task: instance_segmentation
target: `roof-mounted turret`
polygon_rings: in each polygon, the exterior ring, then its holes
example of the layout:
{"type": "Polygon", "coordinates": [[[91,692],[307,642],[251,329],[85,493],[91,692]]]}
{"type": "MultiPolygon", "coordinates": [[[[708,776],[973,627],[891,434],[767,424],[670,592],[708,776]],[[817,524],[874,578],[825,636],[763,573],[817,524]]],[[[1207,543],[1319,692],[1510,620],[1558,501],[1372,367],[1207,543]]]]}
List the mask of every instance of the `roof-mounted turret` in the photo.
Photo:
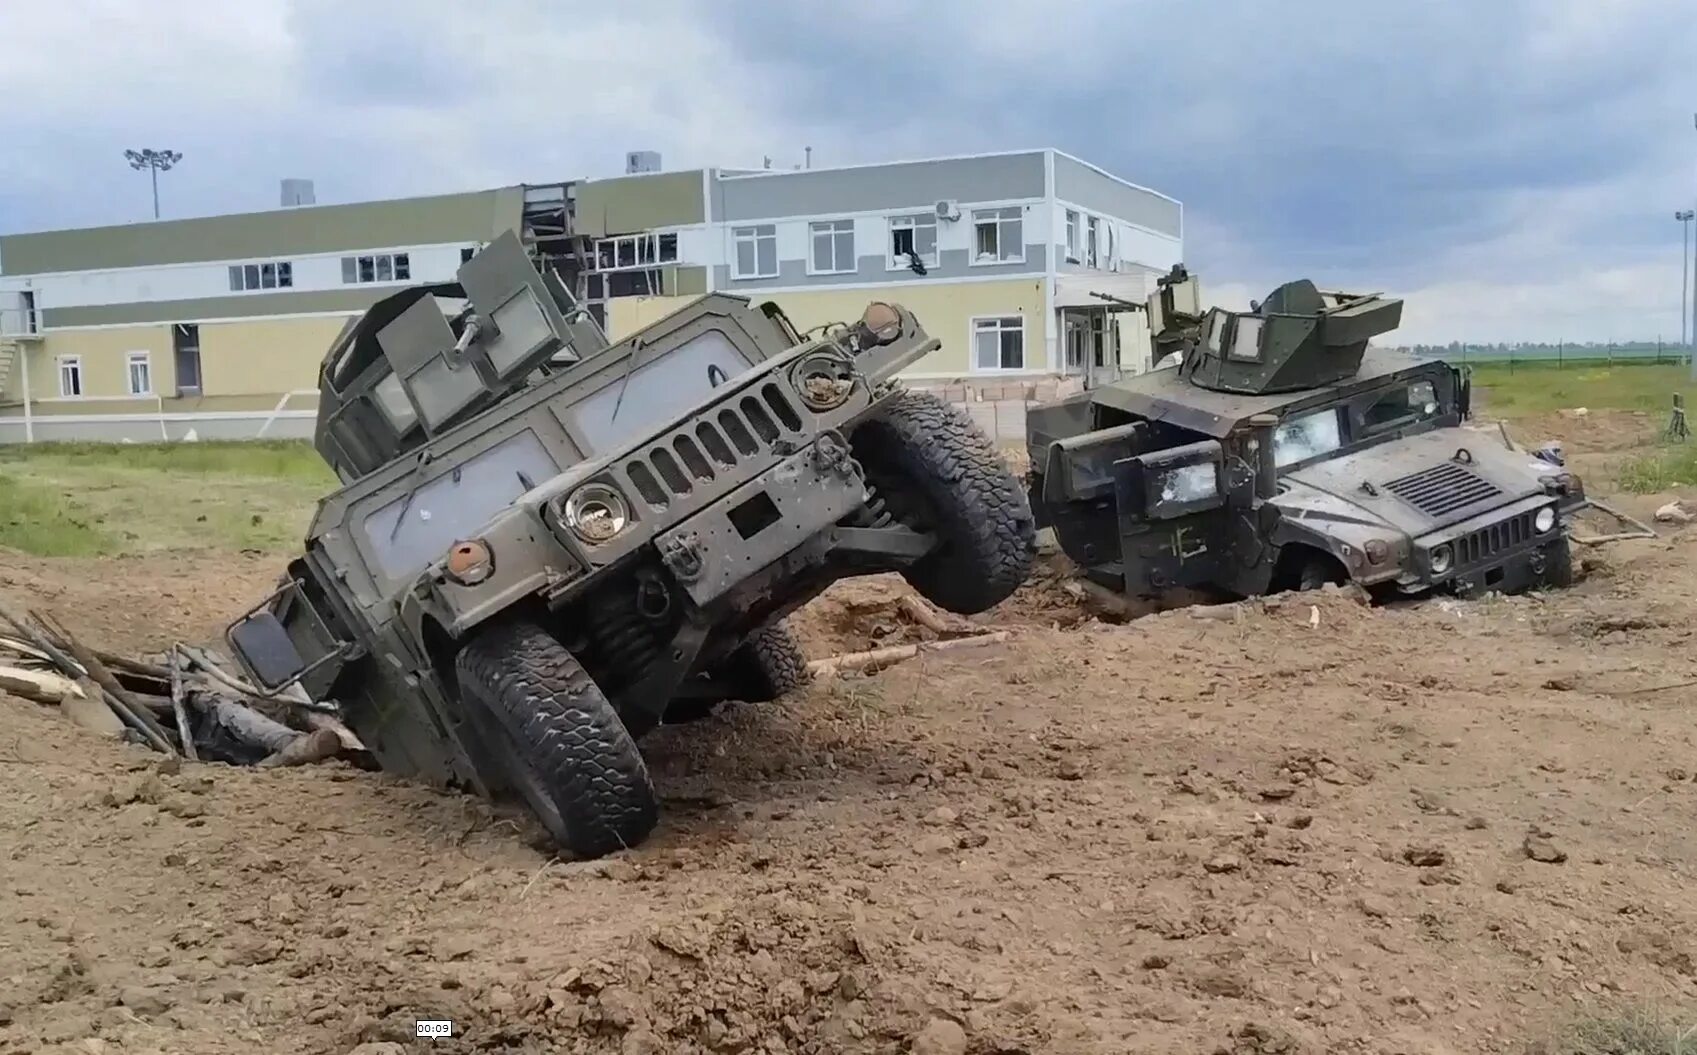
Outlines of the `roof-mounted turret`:
{"type": "MultiPolygon", "coordinates": [[[[1172,311],[1173,305],[1164,304],[1168,333],[1157,339],[1157,349],[1170,342],[1183,354],[1179,373],[1190,382],[1203,388],[1245,394],[1279,393],[1330,385],[1356,374],[1369,340],[1400,325],[1401,299],[1320,290],[1307,279],[1284,283],[1248,312],[1231,312],[1215,307],[1198,318],[1194,312],[1172,311]]],[[[1181,289],[1185,307],[1195,304],[1194,278],[1176,273],[1162,278],[1150,304],[1152,324],[1156,301],[1181,289]]]]}

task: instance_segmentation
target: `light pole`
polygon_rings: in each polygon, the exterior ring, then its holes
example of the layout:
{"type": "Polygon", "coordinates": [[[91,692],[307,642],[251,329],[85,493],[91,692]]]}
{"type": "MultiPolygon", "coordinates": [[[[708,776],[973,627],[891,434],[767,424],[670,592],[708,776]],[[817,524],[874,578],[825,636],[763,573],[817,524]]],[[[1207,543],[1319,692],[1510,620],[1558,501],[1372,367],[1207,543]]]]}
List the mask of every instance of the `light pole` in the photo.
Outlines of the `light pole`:
{"type": "Polygon", "coordinates": [[[1697,212],[1691,210],[1680,210],[1675,212],[1675,220],[1682,222],[1682,271],[1681,294],[1682,298],[1681,317],[1681,347],[1689,349],[1690,345],[1687,310],[1689,294],[1690,264],[1690,224],[1697,212]]]}
{"type": "Polygon", "coordinates": [[[156,221],[160,216],[157,179],[159,172],[168,171],[177,163],[182,160],[183,155],[179,152],[168,150],[154,150],[149,148],[139,151],[126,149],[125,156],[133,169],[140,170],[145,169],[149,170],[152,184],[153,206],[153,214],[156,221]]]}

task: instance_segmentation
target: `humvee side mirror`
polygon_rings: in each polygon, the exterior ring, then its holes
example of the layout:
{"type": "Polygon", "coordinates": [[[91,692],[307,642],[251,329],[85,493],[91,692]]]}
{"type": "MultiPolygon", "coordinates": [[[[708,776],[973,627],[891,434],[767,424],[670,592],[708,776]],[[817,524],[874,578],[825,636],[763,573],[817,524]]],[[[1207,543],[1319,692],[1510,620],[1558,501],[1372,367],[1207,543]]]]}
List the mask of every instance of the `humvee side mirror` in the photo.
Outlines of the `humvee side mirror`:
{"type": "Polygon", "coordinates": [[[274,696],[306,678],[318,669],[347,655],[350,647],[334,637],[305,595],[299,580],[292,580],[226,628],[225,639],[238,662],[265,696],[274,696]],[[285,619],[289,619],[308,635],[314,649],[322,652],[314,659],[305,658],[285,619]]]}
{"type": "Polygon", "coordinates": [[[1144,520],[1167,520],[1215,509],[1225,504],[1227,493],[1223,448],[1218,440],[1206,440],[1162,451],[1143,454],[1114,463],[1116,501],[1121,514],[1144,520]]]}

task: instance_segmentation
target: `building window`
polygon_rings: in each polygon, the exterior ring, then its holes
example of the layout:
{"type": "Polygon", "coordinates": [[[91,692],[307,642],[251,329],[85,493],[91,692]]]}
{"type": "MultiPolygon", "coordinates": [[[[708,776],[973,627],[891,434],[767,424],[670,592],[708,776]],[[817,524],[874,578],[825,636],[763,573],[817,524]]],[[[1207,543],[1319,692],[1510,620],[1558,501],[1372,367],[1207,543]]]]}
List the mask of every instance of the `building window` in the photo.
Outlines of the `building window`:
{"type": "Polygon", "coordinates": [[[172,326],[173,348],[173,361],[177,396],[200,395],[202,383],[198,324],[176,324],[172,326]]]}
{"type": "Polygon", "coordinates": [[[1086,221],[1085,266],[1096,269],[1099,265],[1098,248],[1099,226],[1097,217],[1089,216],[1086,221]]]}
{"type": "Polygon", "coordinates": [[[678,258],[678,238],[675,233],[620,236],[598,240],[596,244],[595,270],[606,271],[653,266],[657,264],[675,262],[678,258]]]}
{"type": "Polygon", "coordinates": [[[128,391],[130,395],[143,396],[152,394],[150,362],[150,353],[145,351],[132,351],[127,354],[126,360],[128,391]]]}
{"type": "Polygon", "coordinates": [[[735,252],[733,277],[739,279],[773,278],[778,276],[778,268],[775,225],[762,225],[733,228],[733,240],[735,252]]]}
{"type": "Polygon", "coordinates": [[[359,284],[410,280],[410,255],[406,253],[392,253],[343,257],[341,261],[342,279],[345,284],[359,284]]]}
{"type": "Polygon", "coordinates": [[[814,221],[809,226],[811,247],[810,264],[810,273],[819,274],[852,273],[856,270],[854,243],[854,222],[850,220],[814,221]]]}
{"type": "Polygon", "coordinates": [[[82,364],[79,356],[62,356],[57,359],[59,380],[59,396],[67,398],[76,398],[83,396],[82,373],[82,364]]]}
{"type": "Polygon", "coordinates": [[[974,369],[981,371],[1020,370],[1025,369],[1024,325],[1022,316],[979,318],[973,320],[974,369]]]}
{"type": "Polygon", "coordinates": [[[935,213],[891,216],[889,220],[890,240],[890,255],[888,266],[892,269],[903,269],[911,267],[913,256],[917,256],[922,264],[934,267],[938,265],[937,230],[937,218],[935,213]]]}
{"type": "Polygon", "coordinates": [[[1116,225],[1111,222],[1105,221],[1103,231],[1104,239],[1103,256],[1106,268],[1111,271],[1119,271],[1119,264],[1116,252],[1116,225]]]}
{"type": "Polygon", "coordinates": [[[240,292],[267,289],[292,288],[292,261],[272,261],[228,266],[230,290],[240,292]]]}
{"type": "Polygon", "coordinates": [[[1071,262],[1076,263],[1080,260],[1079,254],[1078,231],[1079,213],[1075,210],[1065,210],[1065,245],[1066,259],[1071,262]]]}
{"type": "Polygon", "coordinates": [[[1024,262],[1022,210],[1019,206],[993,209],[975,210],[973,214],[975,231],[974,264],[1024,262]]]}

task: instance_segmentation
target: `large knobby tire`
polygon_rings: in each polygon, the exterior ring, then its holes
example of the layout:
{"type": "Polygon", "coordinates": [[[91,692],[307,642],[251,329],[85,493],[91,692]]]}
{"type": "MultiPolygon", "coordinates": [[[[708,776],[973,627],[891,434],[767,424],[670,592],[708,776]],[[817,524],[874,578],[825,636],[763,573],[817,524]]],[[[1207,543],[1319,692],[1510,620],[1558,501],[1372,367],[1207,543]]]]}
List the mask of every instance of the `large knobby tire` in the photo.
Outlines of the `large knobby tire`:
{"type": "Polygon", "coordinates": [[[940,548],[904,570],[904,577],[928,600],[959,615],[983,612],[1009,597],[1028,577],[1035,555],[1035,524],[1027,496],[990,441],[963,410],[928,393],[905,392],[887,404],[880,416],[858,427],[852,438],[854,451],[875,487],[910,492],[884,495],[905,520],[921,519],[940,536],[940,548]]]}
{"type": "Polygon", "coordinates": [[[782,620],[761,628],[747,638],[725,661],[725,675],[740,699],[746,702],[771,702],[801,687],[808,679],[807,658],[798,641],[782,620]]]}
{"type": "Polygon", "coordinates": [[[512,782],[559,846],[574,857],[593,858],[636,845],[646,838],[658,820],[657,798],[641,754],[610,702],[571,653],[540,627],[527,622],[513,621],[487,626],[460,650],[455,665],[464,703],[492,750],[504,758],[512,782]]]}
{"type": "MultiPolygon", "coordinates": [[[[762,628],[747,638],[720,663],[714,672],[730,691],[730,699],[751,703],[762,703],[774,701],[805,684],[809,677],[806,657],[797,640],[782,620],[762,628]]],[[[674,701],[665,712],[664,724],[675,725],[705,719],[713,713],[719,701],[685,698],[674,701]]]]}

